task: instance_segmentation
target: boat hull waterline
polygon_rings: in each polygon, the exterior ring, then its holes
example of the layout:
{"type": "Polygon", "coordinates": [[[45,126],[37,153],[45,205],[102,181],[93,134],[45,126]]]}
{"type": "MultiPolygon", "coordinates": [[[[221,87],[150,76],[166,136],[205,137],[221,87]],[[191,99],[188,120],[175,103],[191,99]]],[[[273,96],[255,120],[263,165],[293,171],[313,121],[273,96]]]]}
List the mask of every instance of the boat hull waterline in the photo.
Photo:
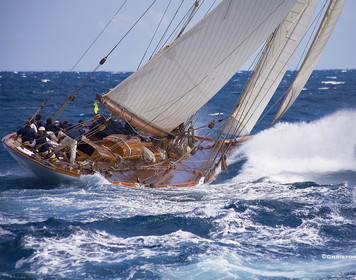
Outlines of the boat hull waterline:
{"type": "MultiPolygon", "coordinates": [[[[168,172],[162,173],[158,175],[157,169],[146,170],[150,168],[139,168],[133,171],[115,172],[109,176],[99,173],[111,183],[123,186],[132,187],[191,187],[211,182],[216,178],[214,172],[207,178],[203,177],[201,172],[192,172],[191,170],[200,170],[211,155],[212,149],[198,150],[195,154],[188,157],[182,161],[183,167],[178,167],[168,172]],[[138,178],[152,178],[145,180],[141,180],[138,178]],[[184,166],[189,166],[190,170],[187,170],[184,166]],[[129,181],[124,179],[129,177],[129,181]]],[[[19,164],[29,171],[34,175],[42,180],[52,182],[66,182],[80,179],[81,176],[91,174],[84,174],[77,170],[71,170],[57,166],[45,160],[40,160],[28,149],[22,147],[15,139],[16,133],[12,133],[4,137],[2,141],[5,148],[19,164]]],[[[212,140],[209,140],[210,144],[212,140]]]]}

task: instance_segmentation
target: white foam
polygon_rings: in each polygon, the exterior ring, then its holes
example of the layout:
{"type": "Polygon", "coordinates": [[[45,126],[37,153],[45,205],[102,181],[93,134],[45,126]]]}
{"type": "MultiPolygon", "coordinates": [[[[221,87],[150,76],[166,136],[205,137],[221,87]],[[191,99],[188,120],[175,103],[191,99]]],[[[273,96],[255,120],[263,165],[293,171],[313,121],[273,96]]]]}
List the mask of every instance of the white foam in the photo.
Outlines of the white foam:
{"type": "Polygon", "coordinates": [[[0,227],[0,237],[3,236],[10,236],[8,235],[13,236],[15,235],[11,232],[6,230],[4,230],[4,229],[0,227]]]}
{"type": "Polygon", "coordinates": [[[202,257],[198,262],[179,267],[169,267],[162,269],[163,278],[168,279],[257,279],[266,277],[295,279],[306,278],[330,278],[331,275],[340,276],[340,273],[353,271],[354,264],[354,260],[323,260],[317,259],[300,261],[300,260],[293,261],[293,254],[290,261],[266,258],[258,259],[250,259],[239,256],[237,252],[232,252],[214,256],[202,257]]]}
{"type": "Polygon", "coordinates": [[[5,216],[3,213],[0,213],[0,225],[18,224],[24,224],[28,223],[28,220],[26,220],[20,217],[17,217],[13,214],[9,214],[5,216]]]}
{"type": "Polygon", "coordinates": [[[320,83],[327,84],[333,84],[334,85],[345,84],[345,82],[339,81],[323,81],[320,83]]]}
{"type": "Polygon", "coordinates": [[[322,87],[318,88],[318,90],[328,90],[330,88],[328,87],[322,87]]]}
{"type": "Polygon", "coordinates": [[[223,113],[220,112],[216,113],[208,114],[211,116],[217,116],[225,114],[223,113]]]}
{"type": "Polygon", "coordinates": [[[355,127],[356,111],[342,111],[310,123],[281,123],[272,128],[261,132],[255,136],[241,147],[240,152],[247,156],[247,162],[244,166],[242,174],[246,175],[250,175],[254,178],[260,178],[266,176],[273,178],[274,175],[289,174],[289,179],[293,180],[297,179],[302,180],[304,175],[308,173],[312,173],[335,172],[345,170],[356,171],[356,132],[355,127]],[[292,178],[292,173],[298,178],[292,178]]]}
{"type": "Polygon", "coordinates": [[[325,78],[333,79],[337,79],[337,77],[335,76],[328,76],[325,78]]]}
{"type": "Polygon", "coordinates": [[[74,232],[67,237],[48,237],[38,238],[31,236],[24,237],[22,245],[26,248],[33,249],[34,253],[30,257],[19,260],[16,264],[17,269],[30,265],[30,272],[44,275],[53,274],[63,276],[73,273],[80,274],[81,270],[85,269],[85,264],[90,263],[121,263],[138,257],[147,258],[158,256],[177,256],[181,253],[179,247],[187,243],[197,243],[205,240],[191,233],[180,230],[166,235],[158,236],[138,236],[127,238],[121,238],[103,231],[89,230],[85,230],[74,227],[70,229],[74,232]],[[165,250],[160,249],[165,247],[165,250]]]}

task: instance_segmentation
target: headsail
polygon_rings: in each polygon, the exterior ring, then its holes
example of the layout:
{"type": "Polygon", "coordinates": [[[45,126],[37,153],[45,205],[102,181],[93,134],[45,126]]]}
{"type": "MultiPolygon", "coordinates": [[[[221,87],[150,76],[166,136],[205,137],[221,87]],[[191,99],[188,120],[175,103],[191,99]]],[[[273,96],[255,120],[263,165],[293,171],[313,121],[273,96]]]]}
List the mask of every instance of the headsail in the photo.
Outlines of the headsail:
{"type": "Polygon", "coordinates": [[[298,73],[286,95],[278,111],[273,120],[272,124],[279,120],[284,113],[290,108],[299,95],[310,76],[317,63],[320,56],[325,46],[331,35],[340,15],[345,2],[345,0],[330,0],[330,2],[322,21],[311,45],[305,57],[302,65],[300,68],[298,73]]]}
{"type": "Polygon", "coordinates": [[[190,117],[218,92],[266,39],[286,16],[297,0],[223,0],[218,6],[193,27],[164,49],[154,57],[149,62],[112,90],[103,100],[109,110],[115,113],[123,113],[129,120],[136,120],[135,124],[144,131],[146,127],[154,128],[149,130],[153,134],[158,135],[167,134],[190,117]]]}
{"type": "Polygon", "coordinates": [[[295,52],[295,51],[306,32],[313,14],[315,10],[318,0],[298,0],[283,22],[279,25],[266,45],[261,56],[249,81],[244,89],[238,104],[224,128],[224,133],[239,136],[248,135],[255,125],[274,93],[280,83],[295,52]]]}

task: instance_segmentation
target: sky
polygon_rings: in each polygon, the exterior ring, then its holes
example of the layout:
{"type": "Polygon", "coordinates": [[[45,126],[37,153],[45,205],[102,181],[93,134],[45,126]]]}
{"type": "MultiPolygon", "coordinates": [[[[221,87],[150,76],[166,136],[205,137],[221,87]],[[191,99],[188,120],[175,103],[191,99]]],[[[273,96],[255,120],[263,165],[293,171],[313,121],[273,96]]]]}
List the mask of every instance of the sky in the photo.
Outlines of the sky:
{"type": "MultiPolygon", "coordinates": [[[[0,0],[0,71],[69,71],[75,64],[106,24],[112,19],[111,23],[75,69],[77,71],[92,71],[103,57],[111,50],[154,0],[128,0],[116,17],[113,16],[125,0],[0,0]]],[[[115,50],[104,65],[99,69],[103,71],[135,71],[170,0],[157,0],[149,11],[115,50]]],[[[356,0],[346,0],[346,4],[336,27],[315,69],[356,69],[356,38],[354,28],[356,28],[356,0]]],[[[148,59],[182,0],[171,0],[171,3],[148,53],[148,59]]],[[[193,0],[185,0],[173,24],[174,28],[192,4],[193,0]]],[[[215,0],[206,0],[191,24],[203,17],[215,0]]],[[[295,62],[291,64],[290,69],[294,70],[301,55],[302,51],[296,54],[295,62]]],[[[319,9],[326,0],[320,0],[319,9]]],[[[221,1],[217,0],[215,5],[221,1]]]]}

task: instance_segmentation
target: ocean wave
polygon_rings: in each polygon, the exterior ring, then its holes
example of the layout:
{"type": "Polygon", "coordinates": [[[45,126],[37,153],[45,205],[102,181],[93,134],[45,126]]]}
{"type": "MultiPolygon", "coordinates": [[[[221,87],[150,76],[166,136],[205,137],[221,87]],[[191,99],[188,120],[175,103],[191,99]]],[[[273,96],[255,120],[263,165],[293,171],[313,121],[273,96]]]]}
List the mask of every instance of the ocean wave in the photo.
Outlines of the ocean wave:
{"type": "Polygon", "coordinates": [[[307,180],[308,174],[324,173],[341,171],[345,170],[356,171],[356,131],[354,128],[354,121],[356,118],[356,111],[341,111],[310,123],[279,123],[274,127],[261,132],[255,136],[241,147],[240,152],[246,155],[248,161],[244,166],[242,174],[261,177],[267,176],[275,178],[283,174],[289,174],[283,178],[290,182],[307,180]]]}
{"type": "Polygon", "coordinates": [[[333,275],[336,279],[353,279],[352,274],[350,278],[349,272],[354,270],[354,260],[326,260],[319,256],[316,259],[307,261],[298,260],[294,261],[278,260],[268,258],[251,260],[240,257],[230,253],[220,255],[203,257],[198,262],[180,267],[169,267],[162,269],[163,278],[172,279],[283,279],[303,279],[332,278],[333,275]]]}
{"type": "Polygon", "coordinates": [[[10,231],[4,229],[0,227],[0,237],[5,236],[15,236],[15,234],[14,234],[10,231]]]}
{"type": "Polygon", "coordinates": [[[326,84],[330,84],[334,85],[345,84],[345,82],[339,81],[323,81],[320,83],[326,84]]]}
{"type": "Polygon", "coordinates": [[[30,257],[20,259],[16,264],[16,268],[20,270],[24,268],[30,272],[42,275],[58,275],[62,277],[73,277],[77,276],[94,277],[100,276],[100,268],[107,269],[106,273],[111,272],[115,272],[122,277],[126,277],[137,270],[149,260],[155,263],[154,259],[176,259],[185,250],[190,246],[204,242],[204,239],[180,230],[176,232],[162,236],[141,236],[125,238],[121,238],[103,231],[95,230],[86,230],[76,227],[71,227],[71,233],[67,237],[61,238],[55,236],[51,237],[35,237],[30,235],[23,238],[23,247],[35,251],[30,257]],[[88,264],[97,270],[92,272],[88,271],[88,264]],[[129,271],[122,271],[128,264],[130,267],[129,271]],[[112,268],[110,264],[114,265],[112,268]]]}

